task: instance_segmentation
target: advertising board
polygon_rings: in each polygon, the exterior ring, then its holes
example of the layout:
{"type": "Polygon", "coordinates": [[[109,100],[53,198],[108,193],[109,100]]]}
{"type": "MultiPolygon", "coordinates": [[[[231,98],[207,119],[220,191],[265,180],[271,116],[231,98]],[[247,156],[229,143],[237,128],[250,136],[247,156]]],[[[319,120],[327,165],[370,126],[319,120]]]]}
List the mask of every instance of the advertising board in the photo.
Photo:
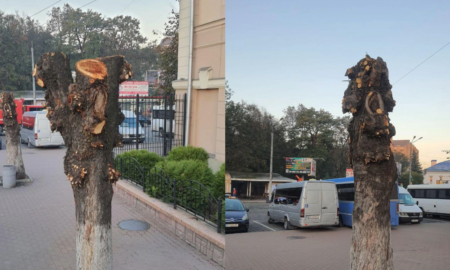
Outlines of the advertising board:
{"type": "Polygon", "coordinates": [[[119,85],[119,96],[135,96],[138,94],[141,96],[148,96],[148,81],[125,81],[119,85]]]}
{"type": "Polygon", "coordinates": [[[309,176],[316,176],[316,163],[314,159],[310,158],[286,157],[286,173],[299,174],[306,174],[309,176]]]}

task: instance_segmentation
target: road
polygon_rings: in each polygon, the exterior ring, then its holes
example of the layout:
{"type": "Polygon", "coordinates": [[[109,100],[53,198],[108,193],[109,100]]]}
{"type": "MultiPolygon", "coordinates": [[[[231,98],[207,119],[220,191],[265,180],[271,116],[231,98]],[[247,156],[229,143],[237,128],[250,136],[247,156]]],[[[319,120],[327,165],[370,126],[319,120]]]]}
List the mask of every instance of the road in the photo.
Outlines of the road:
{"type": "MultiPolygon", "coordinates": [[[[72,188],[63,171],[63,158],[66,151],[65,147],[49,149],[29,148],[23,145],[23,156],[26,172],[34,181],[29,184],[23,184],[11,189],[0,188],[0,270],[31,269],[75,269],[76,259],[76,236],[75,209],[72,188]]],[[[219,269],[223,269],[194,248],[157,223],[147,219],[118,196],[113,196],[112,207],[113,265],[115,269],[219,269]],[[119,228],[117,223],[129,219],[145,220],[151,225],[150,229],[143,231],[127,231],[119,228]]],[[[0,165],[5,164],[6,150],[0,150],[0,165]]]]}
{"type": "MultiPolygon", "coordinates": [[[[226,234],[226,258],[225,265],[226,269],[246,270],[255,269],[261,270],[268,269],[319,269],[348,270],[352,228],[342,228],[334,227],[315,229],[300,229],[285,231],[281,223],[269,224],[267,220],[267,213],[268,203],[244,203],[249,210],[250,225],[249,233],[242,233],[226,234]]],[[[420,224],[404,224],[392,229],[391,234],[392,245],[394,250],[394,264],[396,270],[447,269],[450,264],[450,258],[447,253],[450,248],[450,219],[441,219],[427,218],[420,224]]]]}

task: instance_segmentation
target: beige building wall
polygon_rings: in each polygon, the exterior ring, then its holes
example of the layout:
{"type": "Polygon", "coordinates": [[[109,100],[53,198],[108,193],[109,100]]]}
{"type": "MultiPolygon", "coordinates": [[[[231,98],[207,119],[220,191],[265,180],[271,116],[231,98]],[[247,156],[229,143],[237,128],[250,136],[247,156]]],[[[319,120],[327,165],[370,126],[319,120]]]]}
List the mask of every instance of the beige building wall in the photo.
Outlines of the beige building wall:
{"type": "MultiPolygon", "coordinates": [[[[194,0],[194,23],[192,63],[192,89],[190,103],[189,145],[203,147],[210,155],[209,164],[213,170],[218,170],[221,164],[225,162],[225,1],[194,0]]],[[[190,29],[190,10],[191,0],[180,0],[179,50],[178,55],[178,79],[172,83],[178,94],[186,94],[188,86],[189,47],[190,29]]]]}
{"type": "Polygon", "coordinates": [[[426,172],[424,175],[424,178],[423,183],[426,184],[446,184],[450,183],[450,172],[444,171],[438,172],[440,171],[434,171],[430,172],[426,172]]]}

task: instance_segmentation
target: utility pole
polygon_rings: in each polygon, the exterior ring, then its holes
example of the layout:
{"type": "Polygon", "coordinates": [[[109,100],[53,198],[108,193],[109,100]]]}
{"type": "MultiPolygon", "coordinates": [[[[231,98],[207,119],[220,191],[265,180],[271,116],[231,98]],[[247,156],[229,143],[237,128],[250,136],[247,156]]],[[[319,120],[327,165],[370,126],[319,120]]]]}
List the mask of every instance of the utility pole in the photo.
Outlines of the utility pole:
{"type": "MultiPolygon", "coordinates": [[[[33,101],[34,103],[32,104],[36,105],[36,91],[35,82],[35,78],[32,74],[32,79],[33,95],[33,101]]],[[[32,73],[33,75],[34,65],[35,67],[34,60],[34,54],[33,41],[31,44],[31,50],[32,66],[32,73]]]]}
{"type": "Polygon", "coordinates": [[[420,139],[414,140],[416,137],[417,136],[414,136],[411,142],[410,151],[410,161],[409,176],[409,183],[412,184],[411,172],[412,166],[412,149],[413,143],[418,141],[419,140],[423,138],[423,137],[418,138],[420,139]]]}
{"type": "Polygon", "coordinates": [[[270,172],[269,189],[269,194],[268,199],[270,199],[272,195],[272,188],[273,170],[273,128],[272,126],[271,137],[271,149],[270,166],[270,172]]]}

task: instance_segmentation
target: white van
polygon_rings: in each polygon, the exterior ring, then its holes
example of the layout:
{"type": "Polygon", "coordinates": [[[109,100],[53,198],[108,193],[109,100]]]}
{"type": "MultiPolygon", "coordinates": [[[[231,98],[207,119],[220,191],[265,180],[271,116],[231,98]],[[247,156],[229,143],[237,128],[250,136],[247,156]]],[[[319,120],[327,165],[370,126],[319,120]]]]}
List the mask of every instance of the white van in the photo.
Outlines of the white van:
{"type": "Polygon", "coordinates": [[[433,215],[433,217],[444,216],[450,216],[450,184],[424,184],[420,185],[409,185],[407,188],[412,197],[416,200],[417,205],[421,208],[424,216],[429,215],[433,215]]]}
{"type": "Polygon", "coordinates": [[[119,128],[119,132],[123,137],[122,142],[127,143],[136,142],[136,125],[138,128],[138,139],[141,144],[145,141],[145,133],[143,129],[140,124],[138,125],[137,126],[136,119],[137,121],[136,116],[132,111],[130,111],[125,110],[121,112],[123,113],[125,117],[124,121],[120,124],[119,128]]]}
{"type": "Polygon", "coordinates": [[[334,226],[339,224],[339,215],[338,196],[335,182],[315,181],[303,181],[301,182],[289,183],[277,185],[271,198],[268,213],[268,219],[269,223],[278,222],[283,222],[285,230],[293,229],[293,227],[311,227],[334,226]]]}
{"type": "Polygon", "coordinates": [[[152,117],[151,121],[152,125],[152,131],[157,132],[158,132],[161,137],[164,137],[164,125],[166,125],[166,136],[169,136],[170,132],[170,125],[172,125],[172,136],[173,136],[175,129],[175,105],[173,105],[171,110],[170,106],[153,106],[152,111],[152,117]]]}
{"type": "Polygon", "coordinates": [[[406,189],[402,187],[398,187],[399,189],[399,219],[400,223],[420,223],[423,219],[423,213],[421,209],[417,206],[415,201],[410,194],[406,189]]]}
{"type": "Polygon", "coordinates": [[[53,147],[60,146],[64,145],[64,140],[59,132],[52,132],[50,128],[50,123],[46,116],[47,111],[31,111],[23,114],[21,127],[20,132],[21,142],[28,144],[28,147],[53,147]]]}

